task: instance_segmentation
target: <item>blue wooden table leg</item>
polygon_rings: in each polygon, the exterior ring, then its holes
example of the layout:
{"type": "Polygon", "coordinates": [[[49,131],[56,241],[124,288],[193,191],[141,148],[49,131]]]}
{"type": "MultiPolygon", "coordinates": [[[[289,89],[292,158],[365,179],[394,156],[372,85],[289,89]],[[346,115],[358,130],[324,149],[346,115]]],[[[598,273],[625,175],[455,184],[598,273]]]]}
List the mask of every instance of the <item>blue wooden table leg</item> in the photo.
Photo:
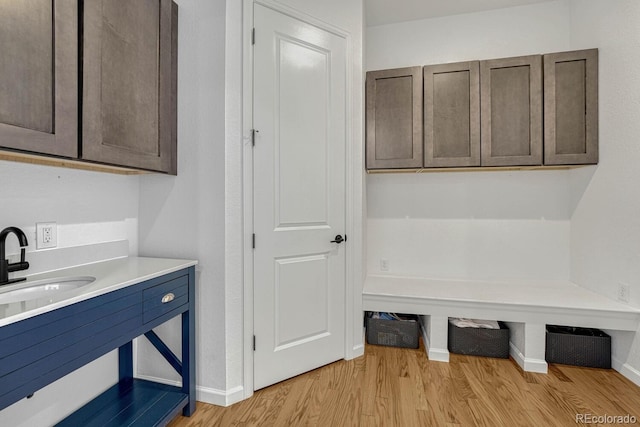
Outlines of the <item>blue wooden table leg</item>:
{"type": "Polygon", "coordinates": [[[195,377],[196,360],[195,359],[195,268],[191,267],[189,271],[189,310],[182,314],[182,392],[189,394],[189,402],[183,411],[183,416],[190,416],[195,412],[196,406],[195,377]]]}
{"type": "Polygon", "coordinates": [[[122,393],[124,393],[131,387],[133,380],[133,356],[132,341],[129,342],[118,348],[119,379],[119,386],[122,393]]]}

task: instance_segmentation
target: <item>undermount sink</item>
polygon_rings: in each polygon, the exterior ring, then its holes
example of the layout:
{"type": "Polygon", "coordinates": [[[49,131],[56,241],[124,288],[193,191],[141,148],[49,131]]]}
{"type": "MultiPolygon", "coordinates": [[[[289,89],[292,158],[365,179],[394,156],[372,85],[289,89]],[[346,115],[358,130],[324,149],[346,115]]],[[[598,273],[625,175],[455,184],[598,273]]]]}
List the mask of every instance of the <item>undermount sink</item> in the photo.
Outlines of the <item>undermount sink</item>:
{"type": "Polygon", "coordinates": [[[23,301],[27,301],[44,298],[51,298],[56,296],[61,293],[77,289],[90,284],[96,280],[95,277],[87,276],[80,276],[78,277],[61,277],[32,281],[28,281],[13,285],[9,285],[4,289],[0,286],[0,304],[8,304],[23,301]]]}

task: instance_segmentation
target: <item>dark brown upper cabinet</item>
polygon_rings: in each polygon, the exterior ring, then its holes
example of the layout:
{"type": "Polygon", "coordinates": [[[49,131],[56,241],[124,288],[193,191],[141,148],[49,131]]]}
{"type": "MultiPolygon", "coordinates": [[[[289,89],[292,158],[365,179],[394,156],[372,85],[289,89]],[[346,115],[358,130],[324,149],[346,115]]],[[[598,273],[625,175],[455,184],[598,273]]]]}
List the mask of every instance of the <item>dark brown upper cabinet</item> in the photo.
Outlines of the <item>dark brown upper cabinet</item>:
{"type": "Polygon", "coordinates": [[[177,18],[177,5],[170,0],[152,0],[118,1],[84,1],[83,66],[82,159],[104,163],[176,174],[176,134],[177,18]]]}
{"type": "Polygon", "coordinates": [[[366,80],[366,157],[368,169],[405,168],[419,168],[423,167],[422,108],[423,100],[422,67],[406,68],[368,72],[366,80]]]}
{"type": "Polygon", "coordinates": [[[479,61],[466,62],[428,66],[424,66],[424,144],[425,150],[424,167],[463,167],[480,166],[480,106],[479,61]]]}
{"type": "Polygon", "coordinates": [[[12,149],[73,158],[78,155],[78,107],[77,2],[72,0],[31,0],[27,1],[0,1],[0,148],[12,149]]]}
{"type": "Polygon", "coordinates": [[[481,166],[521,166],[542,164],[542,57],[539,55],[480,61],[481,97],[481,166]]]}
{"type": "Polygon", "coordinates": [[[545,131],[544,154],[544,164],[550,165],[594,164],[598,162],[598,49],[556,53],[544,55],[544,127],[545,131]]]}

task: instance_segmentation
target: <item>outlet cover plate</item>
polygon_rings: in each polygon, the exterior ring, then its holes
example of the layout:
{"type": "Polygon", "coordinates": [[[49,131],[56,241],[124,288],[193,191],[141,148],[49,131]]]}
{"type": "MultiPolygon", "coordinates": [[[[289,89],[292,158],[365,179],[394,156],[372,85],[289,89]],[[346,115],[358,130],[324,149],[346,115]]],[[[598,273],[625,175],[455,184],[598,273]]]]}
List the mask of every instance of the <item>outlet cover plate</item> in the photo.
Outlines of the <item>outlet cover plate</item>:
{"type": "Polygon", "coordinates": [[[44,249],[53,248],[57,247],[57,226],[56,222],[45,222],[41,223],[36,223],[36,249],[44,249]]]}
{"type": "Polygon", "coordinates": [[[622,302],[628,303],[630,299],[630,287],[628,283],[619,282],[618,287],[618,300],[622,302]]]}

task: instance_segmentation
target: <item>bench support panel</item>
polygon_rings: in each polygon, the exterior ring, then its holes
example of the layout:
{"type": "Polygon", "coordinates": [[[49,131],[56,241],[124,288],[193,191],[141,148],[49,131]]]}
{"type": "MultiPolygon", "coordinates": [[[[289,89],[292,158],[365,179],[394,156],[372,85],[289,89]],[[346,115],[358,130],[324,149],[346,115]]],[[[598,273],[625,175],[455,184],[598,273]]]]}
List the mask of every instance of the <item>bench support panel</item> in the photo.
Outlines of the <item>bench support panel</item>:
{"type": "Polygon", "coordinates": [[[510,355],[525,372],[548,373],[548,365],[545,360],[546,330],[545,324],[533,323],[509,323],[508,325],[511,330],[512,338],[510,342],[510,355]]]}
{"type": "Polygon", "coordinates": [[[432,361],[449,362],[448,339],[448,317],[444,316],[422,315],[419,317],[422,328],[424,342],[428,359],[432,361]]]}

